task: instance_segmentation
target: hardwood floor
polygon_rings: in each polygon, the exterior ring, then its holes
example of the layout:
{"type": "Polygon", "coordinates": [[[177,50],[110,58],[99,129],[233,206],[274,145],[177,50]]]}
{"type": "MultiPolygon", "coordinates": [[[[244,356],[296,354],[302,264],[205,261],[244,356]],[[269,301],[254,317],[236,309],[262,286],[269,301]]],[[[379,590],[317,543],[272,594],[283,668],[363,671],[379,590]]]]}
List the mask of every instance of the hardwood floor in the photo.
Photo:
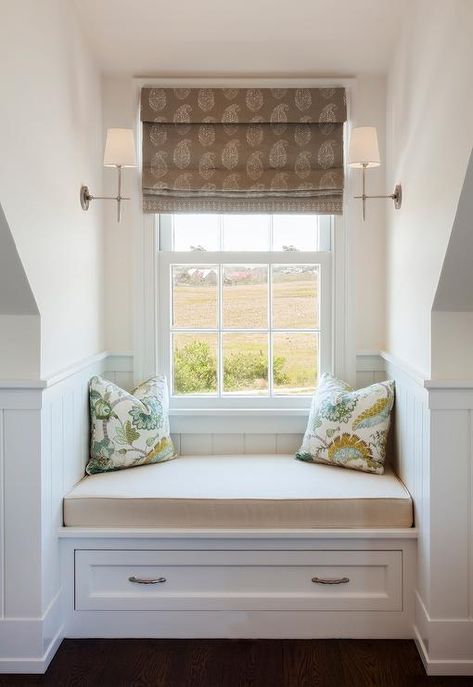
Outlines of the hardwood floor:
{"type": "Polygon", "coordinates": [[[121,640],[82,640],[64,640],[45,676],[0,676],[0,686],[96,687],[415,687],[463,685],[473,687],[473,678],[427,678],[413,642],[406,640],[121,640]]]}

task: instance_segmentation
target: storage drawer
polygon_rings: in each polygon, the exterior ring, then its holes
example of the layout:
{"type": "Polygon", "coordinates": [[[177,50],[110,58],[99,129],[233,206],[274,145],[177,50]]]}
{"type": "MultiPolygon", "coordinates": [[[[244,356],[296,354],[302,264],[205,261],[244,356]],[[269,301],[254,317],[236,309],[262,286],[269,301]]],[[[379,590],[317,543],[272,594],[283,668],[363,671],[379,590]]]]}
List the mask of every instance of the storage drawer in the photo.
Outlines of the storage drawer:
{"type": "Polygon", "coordinates": [[[75,606],[77,610],[337,610],[389,611],[402,609],[402,551],[333,551],[165,551],[143,550],[75,550],[75,606]]]}

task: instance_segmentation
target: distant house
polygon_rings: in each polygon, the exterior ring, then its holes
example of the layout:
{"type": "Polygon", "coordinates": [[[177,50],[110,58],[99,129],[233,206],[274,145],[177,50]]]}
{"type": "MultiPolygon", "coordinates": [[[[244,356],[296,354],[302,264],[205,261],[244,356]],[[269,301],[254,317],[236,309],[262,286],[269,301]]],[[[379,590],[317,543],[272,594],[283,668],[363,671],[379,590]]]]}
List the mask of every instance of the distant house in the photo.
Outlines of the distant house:
{"type": "Polygon", "coordinates": [[[196,284],[205,284],[216,285],[217,281],[217,275],[215,269],[210,269],[190,268],[187,272],[190,278],[190,283],[195,285],[196,284]]]}

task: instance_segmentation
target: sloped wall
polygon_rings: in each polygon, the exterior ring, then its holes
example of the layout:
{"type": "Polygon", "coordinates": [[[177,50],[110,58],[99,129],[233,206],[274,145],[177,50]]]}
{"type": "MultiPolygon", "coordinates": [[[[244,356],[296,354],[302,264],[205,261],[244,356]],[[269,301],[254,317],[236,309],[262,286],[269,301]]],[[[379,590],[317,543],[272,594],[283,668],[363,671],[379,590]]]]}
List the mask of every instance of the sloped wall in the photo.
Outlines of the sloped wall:
{"type": "Polygon", "coordinates": [[[431,376],[431,311],[473,143],[473,98],[471,88],[473,80],[473,5],[469,0],[414,0],[407,4],[402,36],[389,73],[387,104],[388,189],[400,181],[403,185],[403,208],[398,211],[389,206],[387,213],[387,340],[388,350],[427,377],[431,376]]]}
{"type": "Polygon", "coordinates": [[[0,81],[2,88],[0,115],[0,199],[41,316],[41,376],[46,377],[103,349],[103,291],[101,205],[97,204],[86,215],[79,205],[79,188],[85,182],[96,194],[101,192],[102,143],[100,76],[85,44],[71,3],[60,0],[24,0],[3,4],[0,25],[0,81]]]}
{"type": "Polygon", "coordinates": [[[434,302],[432,317],[432,378],[437,379],[473,379],[473,203],[473,153],[472,153],[459,202],[453,228],[447,249],[434,302]]]}
{"type": "Polygon", "coordinates": [[[0,380],[38,378],[40,369],[40,321],[38,309],[0,203],[0,380]]]}

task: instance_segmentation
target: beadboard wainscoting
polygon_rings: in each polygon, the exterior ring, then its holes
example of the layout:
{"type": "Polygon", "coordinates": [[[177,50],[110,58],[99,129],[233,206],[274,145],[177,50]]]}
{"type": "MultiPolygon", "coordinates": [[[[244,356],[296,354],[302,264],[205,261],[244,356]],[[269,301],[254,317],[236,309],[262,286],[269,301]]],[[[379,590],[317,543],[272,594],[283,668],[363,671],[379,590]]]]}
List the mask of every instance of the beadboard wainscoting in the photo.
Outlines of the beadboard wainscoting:
{"type": "Polygon", "coordinates": [[[61,580],[57,531],[62,524],[62,498],[74,484],[83,477],[88,454],[89,429],[88,396],[88,380],[95,374],[102,374],[128,386],[133,357],[108,355],[103,353],[46,380],[0,382],[0,672],[43,673],[62,639],[63,614],[61,604],[61,580]]]}
{"type": "MultiPolygon", "coordinates": [[[[62,498],[83,475],[88,453],[88,380],[95,374],[101,374],[126,389],[134,387],[133,355],[102,353],[46,380],[0,382],[0,672],[44,672],[62,638],[61,579],[57,531],[62,522],[62,498]]],[[[258,429],[264,422],[253,423],[250,431],[231,433],[224,422],[207,419],[213,431],[206,431],[201,418],[197,418],[199,431],[185,434],[180,431],[173,434],[176,445],[181,453],[272,452],[288,453],[298,448],[307,416],[298,414],[298,432],[292,431],[294,419],[289,418],[287,428],[282,421],[278,421],[279,428],[287,431],[274,432],[258,429]]],[[[376,355],[363,355],[359,373],[363,382],[381,373],[380,363],[376,355]]],[[[240,423],[247,423],[249,417],[240,417],[240,423]]],[[[173,421],[179,428],[179,420],[174,417],[173,421]]]]}
{"type": "MultiPolygon", "coordinates": [[[[133,387],[133,360],[131,355],[102,354],[46,381],[0,382],[0,617],[0,672],[44,672],[63,636],[64,610],[62,604],[64,583],[57,531],[62,523],[62,498],[83,475],[88,453],[88,379],[97,372],[126,388],[133,387]]],[[[419,649],[429,674],[471,674],[473,670],[473,456],[473,383],[430,383],[404,365],[386,355],[365,352],[357,358],[357,382],[360,387],[388,376],[396,380],[396,398],[391,460],[414,498],[416,523],[419,534],[415,630],[419,649]]],[[[241,417],[233,433],[224,421],[195,417],[200,430],[185,433],[173,417],[175,442],[181,453],[290,452],[298,446],[307,414],[297,416],[298,432],[278,419],[277,430],[270,431],[269,419],[241,417]]]]}
{"type": "Polygon", "coordinates": [[[415,634],[419,650],[428,674],[433,675],[473,675],[473,386],[473,382],[438,382],[426,381],[417,373],[387,354],[383,354],[386,375],[396,381],[396,399],[393,428],[392,461],[397,472],[408,488],[414,500],[415,522],[418,532],[415,634]]]}
{"type": "Polygon", "coordinates": [[[416,631],[419,648],[429,674],[436,675],[450,674],[473,675],[473,382],[427,382],[430,423],[430,452],[422,477],[423,499],[421,530],[420,569],[416,614],[416,631]]]}

